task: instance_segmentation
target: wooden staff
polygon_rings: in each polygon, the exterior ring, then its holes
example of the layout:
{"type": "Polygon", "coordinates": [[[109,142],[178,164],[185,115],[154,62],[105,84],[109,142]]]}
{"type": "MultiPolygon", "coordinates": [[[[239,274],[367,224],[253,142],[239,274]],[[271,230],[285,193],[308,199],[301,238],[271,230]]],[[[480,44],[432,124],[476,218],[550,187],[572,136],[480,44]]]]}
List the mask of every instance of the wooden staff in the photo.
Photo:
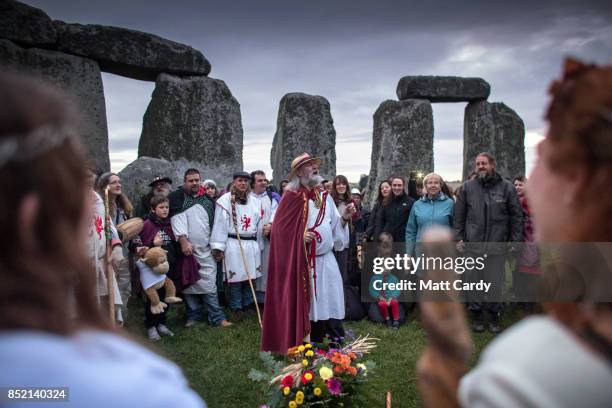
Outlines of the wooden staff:
{"type": "Polygon", "coordinates": [[[254,302],[260,327],[261,330],[262,326],[262,321],[260,312],[259,307],[257,301],[256,294],[250,274],[248,270],[247,264],[241,241],[240,235],[238,229],[236,217],[235,204],[235,197],[233,194],[231,197],[232,215],[232,219],[238,242],[244,267],[253,297],[254,302]]]}
{"type": "Polygon", "coordinates": [[[112,324],[115,324],[114,292],[113,280],[114,276],[114,270],[109,260],[112,253],[112,241],[111,222],[109,202],[109,186],[106,186],[104,193],[105,221],[106,251],[106,254],[104,258],[106,274],[107,274],[107,282],[109,309],[109,317],[112,324]]]}

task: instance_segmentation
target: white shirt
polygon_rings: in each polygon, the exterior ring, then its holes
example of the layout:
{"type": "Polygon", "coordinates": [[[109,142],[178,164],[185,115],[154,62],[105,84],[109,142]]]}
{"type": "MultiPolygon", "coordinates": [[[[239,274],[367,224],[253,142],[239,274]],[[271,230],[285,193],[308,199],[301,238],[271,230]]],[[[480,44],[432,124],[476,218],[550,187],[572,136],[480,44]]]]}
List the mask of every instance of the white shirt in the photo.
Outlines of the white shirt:
{"type": "Polygon", "coordinates": [[[89,330],[84,330],[73,336],[67,337],[36,331],[21,330],[0,332],[0,359],[2,366],[0,377],[0,387],[69,387],[69,403],[18,402],[12,403],[3,402],[2,406],[18,408],[33,407],[86,407],[90,408],[131,407],[163,408],[168,407],[205,407],[205,403],[189,386],[179,367],[130,340],[108,332],[89,330]]]}
{"type": "Polygon", "coordinates": [[[155,272],[143,261],[139,259],[136,263],[140,273],[140,280],[144,290],[146,290],[166,280],[166,275],[161,273],[161,275],[155,272]]]}
{"type": "Polygon", "coordinates": [[[211,230],[207,211],[200,204],[196,204],[184,211],[171,217],[171,223],[174,234],[178,242],[179,237],[184,235],[193,246],[193,254],[199,266],[199,270],[200,280],[184,289],[183,293],[189,294],[216,293],[216,265],[212,258],[211,248],[209,243],[211,234],[211,230]]]}
{"type": "Polygon", "coordinates": [[[493,341],[482,353],[478,365],[462,378],[459,390],[460,404],[466,407],[602,407],[612,407],[612,368],[606,360],[583,344],[570,332],[553,318],[539,316],[526,319],[512,327],[493,341]]]}

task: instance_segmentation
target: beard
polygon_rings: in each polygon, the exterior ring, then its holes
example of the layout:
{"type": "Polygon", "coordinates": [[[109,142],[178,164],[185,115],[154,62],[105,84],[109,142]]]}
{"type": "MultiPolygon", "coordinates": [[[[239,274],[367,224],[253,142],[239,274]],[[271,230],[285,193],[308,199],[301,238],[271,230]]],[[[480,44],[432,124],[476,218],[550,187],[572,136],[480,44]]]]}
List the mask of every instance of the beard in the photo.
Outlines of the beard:
{"type": "Polygon", "coordinates": [[[490,174],[486,171],[479,171],[477,174],[477,178],[482,181],[486,179],[489,175],[490,174]]]}
{"type": "Polygon", "coordinates": [[[313,188],[317,186],[323,181],[323,177],[317,174],[311,174],[301,178],[301,180],[302,184],[309,188],[313,188]]]}

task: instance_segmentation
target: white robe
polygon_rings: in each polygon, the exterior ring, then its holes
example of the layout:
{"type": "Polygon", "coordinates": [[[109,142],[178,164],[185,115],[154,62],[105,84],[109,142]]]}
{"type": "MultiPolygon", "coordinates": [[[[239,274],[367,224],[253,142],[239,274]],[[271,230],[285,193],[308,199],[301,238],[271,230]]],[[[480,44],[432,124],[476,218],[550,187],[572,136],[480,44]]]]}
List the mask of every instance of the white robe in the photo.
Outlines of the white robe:
{"type": "MultiPolygon", "coordinates": [[[[88,241],[89,253],[89,257],[95,266],[97,287],[97,296],[108,296],[107,272],[105,269],[104,257],[106,256],[107,243],[105,233],[105,213],[104,202],[98,193],[92,191],[94,198],[94,202],[92,210],[92,216],[90,224],[88,241]]],[[[112,275],[112,284],[114,296],[114,301],[115,305],[122,305],[121,298],[114,272],[112,275]]],[[[114,238],[118,237],[115,227],[111,221],[111,232],[114,238]]]]}
{"type": "Polygon", "coordinates": [[[261,251],[263,247],[263,225],[261,213],[261,204],[259,200],[249,197],[246,205],[236,204],[236,216],[240,237],[255,237],[257,240],[241,240],[242,248],[248,270],[248,275],[245,269],[239,242],[234,238],[230,238],[228,234],[236,234],[231,213],[231,195],[228,191],[216,201],[215,220],[211,237],[211,247],[224,252],[225,272],[225,280],[229,283],[236,283],[246,281],[250,278],[255,279],[261,276],[261,251]]]}
{"type": "MultiPolygon", "coordinates": [[[[265,190],[262,194],[257,194],[251,191],[251,197],[260,201],[262,220],[263,225],[271,224],[278,204],[275,200],[270,199],[270,198],[265,190]]],[[[264,236],[263,243],[263,248],[261,252],[261,268],[262,276],[256,282],[256,290],[258,291],[265,292],[267,287],[268,265],[270,246],[270,240],[264,236]]]]}
{"type": "MultiPolygon", "coordinates": [[[[348,239],[346,231],[342,226],[341,217],[332,199],[328,194],[326,204],[325,213],[322,223],[315,229],[321,235],[321,242],[316,242],[316,297],[313,275],[311,270],[311,299],[310,321],[334,319],[343,319],[345,315],[343,284],[339,268],[333,252],[334,245],[339,246],[348,239]]],[[[320,210],[315,207],[313,199],[309,201],[308,228],[312,228],[316,221],[320,210]]]]}
{"type": "Polygon", "coordinates": [[[216,264],[213,259],[209,242],[211,234],[208,213],[201,205],[197,204],[184,211],[171,217],[171,223],[174,234],[178,242],[179,237],[183,235],[189,240],[193,247],[193,254],[199,266],[199,270],[200,280],[184,289],[182,293],[189,294],[201,294],[216,293],[217,289],[216,284],[216,264]]]}

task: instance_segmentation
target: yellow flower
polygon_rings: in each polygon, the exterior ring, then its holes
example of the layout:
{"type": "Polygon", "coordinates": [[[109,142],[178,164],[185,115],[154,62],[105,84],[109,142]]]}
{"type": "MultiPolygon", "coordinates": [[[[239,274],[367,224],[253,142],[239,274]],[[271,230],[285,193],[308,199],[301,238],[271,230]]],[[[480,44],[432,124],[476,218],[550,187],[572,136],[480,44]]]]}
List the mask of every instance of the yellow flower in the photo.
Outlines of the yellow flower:
{"type": "Polygon", "coordinates": [[[333,371],[329,368],[325,366],[324,366],[320,368],[319,373],[320,377],[324,380],[327,380],[333,377],[333,371]]]}
{"type": "Polygon", "coordinates": [[[307,359],[303,359],[302,363],[304,366],[308,366],[308,364],[309,364],[307,359]]]}
{"type": "Polygon", "coordinates": [[[314,352],[312,350],[308,350],[305,354],[307,357],[311,357],[314,356],[314,352]]]}
{"type": "Polygon", "coordinates": [[[283,392],[285,396],[289,395],[291,390],[290,387],[284,387],[283,390],[283,392]]]}
{"type": "Polygon", "coordinates": [[[297,405],[302,405],[304,401],[302,397],[302,399],[297,399],[296,397],[295,403],[296,401],[297,405]]]}
{"type": "Polygon", "coordinates": [[[313,374],[310,372],[308,372],[304,374],[304,378],[309,381],[311,381],[313,378],[313,374]]]}
{"type": "Polygon", "coordinates": [[[305,348],[308,349],[312,348],[312,344],[309,343],[305,345],[305,348]]]}
{"type": "Polygon", "coordinates": [[[298,391],[296,394],[296,399],[303,399],[304,397],[304,393],[302,391],[298,391]]]}
{"type": "Polygon", "coordinates": [[[300,352],[303,352],[305,349],[306,348],[302,345],[301,344],[298,348],[299,353],[300,352]]]}
{"type": "Polygon", "coordinates": [[[296,401],[290,401],[288,405],[289,408],[296,408],[297,406],[297,405],[296,401]]]}
{"type": "Polygon", "coordinates": [[[359,363],[355,366],[358,368],[363,370],[361,371],[367,371],[367,367],[363,363],[359,363]]]}
{"type": "Polygon", "coordinates": [[[317,387],[315,388],[314,388],[313,392],[315,396],[319,396],[323,393],[322,392],[321,388],[317,387]]]}

